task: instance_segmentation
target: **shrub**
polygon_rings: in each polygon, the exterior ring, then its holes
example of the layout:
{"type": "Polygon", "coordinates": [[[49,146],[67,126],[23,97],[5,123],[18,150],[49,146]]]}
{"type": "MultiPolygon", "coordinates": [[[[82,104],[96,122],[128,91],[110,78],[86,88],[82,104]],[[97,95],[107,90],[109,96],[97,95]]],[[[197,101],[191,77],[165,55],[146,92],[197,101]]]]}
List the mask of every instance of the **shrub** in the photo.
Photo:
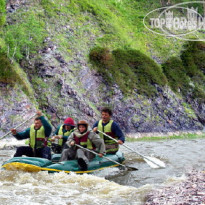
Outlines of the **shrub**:
{"type": "Polygon", "coordinates": [[[163,70],[168,80],[168,82],[173,91],[177,92],[179,88],[183,92],[188,86],[189,80],[187,76],[186,75],[185,69],[182,62],[179,58],[175,57],[172,57],[169,59],[163,64],[162,65],[163,70]]]}
{"type": "Polygon", "coordinates": [[[186,74],[190,77],[193,82],[195,86],[195,87],[192,93],[192,97],[201,101],[205,101],[205,93],[204,89],[205,81],[205,74],[204,76],[205,70],[205,43],[203,42],[187,42],[189,43],[185,44],[184,49],[181,55],[181,58],[184,65],[186,74]]]}
{"type": "Polygon", "coordinates": [[[172,57],[167,60],[162,66],[164,72],[168,80],[168,82],[173,91],[177,92],[179,88],[181,91],[183,96],[188,96],[201,102],[205,102],[205,93],[204,89],[205,79],[204,73],[205,63],[205,44],[202,42],[189,42],[184,45],[184,51],[183,49],[181,56],[181,60],[176,57],[172,57]]]}
{"type": "Polygon", "coordinates": [[[117,83],[121,89],[124,93],[128,93],[135,88],[139,90],[137,91],[142,94],[146,94],[149,96],[153,95],[156,91],[154,84],[158,84],[158,85],[162,86],[166,84],[166,78],[162,72],[161,68],[150,58],[139,51],[132,49],[125,49],[127,50],[119,49],[113,50],[112,53],[106,48],[97,47],[92,49],[89,56],[92,63],[94,63],[97,70],[105,79],[109,84],[117,83]]]}
{"type": "Polygon", "coordinates": [[[37,48],[39,48],[43,42],[44,39],[46,35],[44,28],[44,24],[41,19],[37,19],[36,15],[32,12],[25,12],[21,17],[20,21],[16,22],[15,24],[7,25],[4,29],[4,38],[8,48],[7,52],[10,59],[18,61],[22,59],[25,56],[28,60],[30,55],[36,52],[37,48]]]}
{"type": "Polygon", "coordinates": [[[199,74],[202,70],[204,73],[205,65],[205,43],[203,42],[187,42],[189,43],[185,44],[184,49],[181,55],[181,58],[186,69],[186,73],[191,77],[192,77],[199,74]]]}
{"type": "Polygon", "coordinates": [[[14,69],[11,63],[10,62],[10,61],[5,54],[0,54],[0,82],[3,83],[10,84],[12,85],[16,82],[17,78],[16,80],[16,75],[14,71],[14,69]]]}
{"type": "Polygon", "coordinates": [[[99,73],[103,76],[104,80],[110,85],[112,84],[112,68],[114,60],[111,53],[110,53],[109,49],[105,48],[98,47],[91,49],[89,56],[90,61],[95,65],[95,67],[99,73]]]}
{"type": "Polygon", "coordinates": [[[107,48],[95,47],[97,48],[92,49],[90,52],[90,60],[94,62],[95,64],[96,62],[96,65],[100,66],[111,67],[113,64],[114,60],[112,55],[109,49],[107,48]]]}

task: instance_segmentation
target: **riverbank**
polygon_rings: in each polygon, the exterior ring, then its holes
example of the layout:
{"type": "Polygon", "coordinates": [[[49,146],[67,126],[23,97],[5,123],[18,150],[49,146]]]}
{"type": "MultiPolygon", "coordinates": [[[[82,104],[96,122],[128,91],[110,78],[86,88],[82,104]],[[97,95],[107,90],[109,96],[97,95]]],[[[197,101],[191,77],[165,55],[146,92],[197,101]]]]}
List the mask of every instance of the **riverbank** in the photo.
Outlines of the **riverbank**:
{"type": "Polygon", "coordinates": [[[130,133],[126,134],[126,137],[127,141],[150,141],[154,140],[171,139],[189,139],[204,138],[205,136],[205,130],[200,130],[196,131],[185,131],[167,132],[159,132],[141,133],[130,133]]]}
{"type": "Polygon", "coordinates": [[[158,190],[151,192],[148,196],[147,194],[147,199],[145,203],[145,205],[162,205],[166,204],[173,205],[201,205],[205,204],[205,173],[204,171],[200,171],[192,170],[191,172],[186,175],[185,180],[179,183],[175,183],[158,190]]]}

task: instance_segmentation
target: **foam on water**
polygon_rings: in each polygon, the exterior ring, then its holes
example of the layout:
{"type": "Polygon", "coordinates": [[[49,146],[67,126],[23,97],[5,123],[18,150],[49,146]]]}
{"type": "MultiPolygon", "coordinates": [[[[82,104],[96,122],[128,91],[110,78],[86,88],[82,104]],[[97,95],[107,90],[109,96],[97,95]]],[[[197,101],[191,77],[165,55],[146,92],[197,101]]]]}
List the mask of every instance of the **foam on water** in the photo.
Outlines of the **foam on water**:
{"type": "Polygon", "coordinates": [[[25,140],[18,140],[13,137],[10,137],[2,139],[0,145],[0,149],[4,149],[12,147],[20,146],[24,146],[25,144],[25,140]]]}
{"type": "Polygon", "coordinates": [[[69,175],[63,172],[59,173],[49,174],[47,172],[31,173],[16,172],[10,171],[6,171],[2,170],[0,173],[0,196],[1,204],[29,204],[51,204],[93,204],[142,204],[142,193],[145,193],[143,189],[151,189],[147,187],[145,188],[138,188],[127,186],[123,186],[105,179],[97,176],[84,174],[82,175],[77,175],[73,173],[69,174],[69,175]]]}
{"type": "Polygon", "coordinates": [[[176,183],[181,182],[186,180],[187,178],[185,174],[181,174],[183,175],[179,177],[173,176],[171,176],[166,179],[164,183],[165,185],[169,184],[170,185],[172,183],[176,183]]]}
{"type": "MultiPolygon", "coordinates": [[[[144,204],[146,196],[149,192],[176,182],[183,181],[185,177],[184,173],[194,168],[205,170],[205,162],[203,157],[205,153],[204,145],[205,139],[197,139],[193,140],[171,140],[155,142],[142,142],[130,143],[129,146],[138,150],[142,153],[146,153],[147,156],[153,156],[152,154],[166,163],[166,169],[153,169],[140,157],[133,153],[127,152],[127,150],[123,150],[126,159],[124,163],[128,166],[138,167],[138,171],[128,172],[123,172],[117,168],[107,169],[94,173],[96,175],[78,175],[72,174],[68,175],[62,172],[63,173],[48,174],[47,172],[31,173],[0,171],[0,204],[18,205],[23,204],[28,205],[51,204],[109,204],[133,204],[139,205],[144,204]]],[[[6,138],[6,150],[1,150],[0,157],[0,161],[3,162],[9,159],[15,153],[15,148],[10,150],[10,144],[15,145],[18,143],[22,143],[22,141],[18,141],[13,138],[6,138]]]]}

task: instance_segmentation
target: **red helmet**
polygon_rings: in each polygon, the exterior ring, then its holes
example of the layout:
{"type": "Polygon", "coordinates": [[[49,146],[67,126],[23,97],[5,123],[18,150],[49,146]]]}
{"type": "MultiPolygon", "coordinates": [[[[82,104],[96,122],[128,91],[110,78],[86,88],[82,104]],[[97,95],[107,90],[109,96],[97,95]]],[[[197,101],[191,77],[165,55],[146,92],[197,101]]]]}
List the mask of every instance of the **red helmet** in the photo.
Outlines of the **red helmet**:
{"type": "Polygon", "coordinates": [[[69,117],[70,118],[65,119],[64,121],[64,125],[66,125],[70,126],[75,127],[75,124],[73,119],[69,117]]]}

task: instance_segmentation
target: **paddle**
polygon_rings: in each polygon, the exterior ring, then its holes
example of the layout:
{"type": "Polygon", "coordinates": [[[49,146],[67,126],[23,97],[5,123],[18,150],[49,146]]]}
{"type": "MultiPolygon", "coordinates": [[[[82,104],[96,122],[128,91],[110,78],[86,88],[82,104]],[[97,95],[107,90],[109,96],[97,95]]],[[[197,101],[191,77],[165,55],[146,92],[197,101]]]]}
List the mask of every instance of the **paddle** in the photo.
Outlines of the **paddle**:
{"type": "MultiPolygon", "coordinates": [[[[139,170],[137,168],[133,167],[129,167],[122,164],[118,162],[107,157],[104,156],[102,157],[112,162],[114,162],[114,163],[119,165],[123,167],[129,171],[134,171],[139,170]]],[[[83,147],[77,144],[75,144],[76,146],[80,148],[90,152],[98,156],[98,153],[95,152],[89,149],[83,147]]]]}
{"type": "MultiPolygon", "coordinates": [[[[37,115],[35,114],[33,115],[28,119],[20,124],[13,129],[16,129],[31,119],[35,116],[37,115]]],[[[1,140],[7,136],[7,135],[11,133],[11,131],[10,131],[7,133],[2,137],[0,139],[1,140]]]]}
{"type": "MultiPolygon", "coordinates": [[[[132,151],[133,152],[137,153],[138,155],[142,157],[151,168],[164,168],[166,167],[165,163],[158,159],[154,157],[149,157],[145,156],[134,150],[126,145],[123,144],[121,145],[132,151]]],[[[99,132],[111,139],[115,141],[116,142],[117,142],[119,141],[115,139],[103,132],[99,130],[97,131],[99,132]]]]}

